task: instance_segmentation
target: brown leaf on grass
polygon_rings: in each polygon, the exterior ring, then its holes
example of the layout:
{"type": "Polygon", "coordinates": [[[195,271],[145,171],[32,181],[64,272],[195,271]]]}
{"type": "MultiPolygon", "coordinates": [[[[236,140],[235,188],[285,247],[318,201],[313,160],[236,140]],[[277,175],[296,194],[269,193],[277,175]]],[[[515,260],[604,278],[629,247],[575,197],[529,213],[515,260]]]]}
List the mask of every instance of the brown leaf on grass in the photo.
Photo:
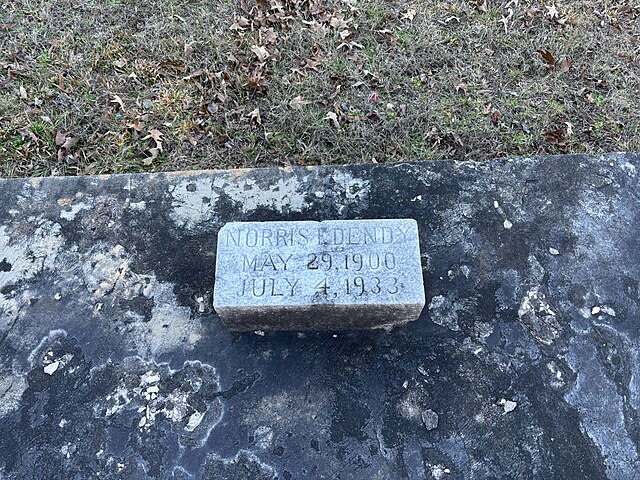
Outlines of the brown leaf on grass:
{"type": "Polygon", "coordinates": [[[270,55],[267,49],[263,46],[254,45],[250,47],[250,49],[257,57],[260,62],[264,62],[268,59],[270,55]]]}
{"type": "Polygon", "coordinates": [[[262,38],[265,43],[275,45],[278,41],[278,37],[276,32],[273,28],[269,28],[267,29],[261,29],[260,33],[262,34],[262,38]]]}
{"type": "Polygon", "coordinates": [[[155,147],[153,147],[148,150],[151,156],[143,159],[143,164],[147,166],[151,165],[163,151],[163,146],[162,141],[163,133],[156,129],[152,129],[147,136],[143,137],[142,141],[151,139],[155,142],[155,147]]]}
{"type": "Polygon", "coordinates": [[[161,144],[163,135],[165,135],[157,129],[153,129],[148,132],[150,133],[141,140],[145,140],[152,139],[155,141],[156,145],[161,144]]]}
{"type": "Polygon", "coordinates": [[[262,70],[258,69],[249,75],[244,74],[245,80],[244,87],[248,87],[250,89],[259,91],[263,91],[267,89],[267,80],[264,78],[262,70]]]}
{"type": "Polygon", "coordinates": [[[364,49],[363,45],[354,41],[350,42],[344,42],[338,45],[337,50],[339,50],[342,48],[347,47],[350,51],[354,48],[360,49],[364,49]]]}
{"type": "Polygon", "coordinates": [[[137,119],[132,123],[127,124],[127,127],[133,129],[134,131],[139,133],[143,131],[144,127],[144,125],[140,123],[139,119],[137,119]]]}
{"type": "Polygon", "coordinates": [[[152,155],[143,159],[142,162],[145,166],[148,166],[152,164],[157,158],[162,151],[162,149],[157,147],[149,149],[149,153],[152,155]]]}
{"type": "Polygon", "coordinates": [[[562,73],[567,73],[570,69],[572,65],[572,62],[565,58],[557,63],[555,66],[556,70],[557,70],[562,73]]]}
{"type": "Polygon", "coordinates": [[[65,142],[66,140],[66,136],[63,132],[59,131],[56,133],[55,140],[55,144],[57,147],[61,147],[65,142]]]}
{"type": "Polygon", "coordinates": [[[319,71],[317,67],[320,63],[319,61],[311,59],[312,58],[307,58],[306,60],[305,58],[305,63],[304,68],[306,69],[313,70],[317,72],[319,71]]]}
{"type": "Polygon", "coordinates": [[[304,106],[309,104],[313,102],[306,100],[305,100],[303,96],[297,96],[295,97],[289,101],[289,106],[293,109],[297,110],[301,110],[304,106]]]}
{"type": "Polygon", "coordinates": [[[491,114],[491,121],[494,126],[497,126],[500,118],[500,112],[496,110],[491,114]]]}
{"type": "Polygon", "coordinates": [[[549,50],[543,49],[537,50],[538,54],[539,53],[542,58],[549,66],[554,67],[555,67],[556,63],[555,57],[553,55],[549,50]]]}
{"type": "Polygon", "coordinates": [[[199,69],[182,78],[185,81],[200,77],[200,76],[204,75],[204,71],[201,69],[199,69]]]}
{"type": "Polygon", "coordinates": [[[118,95],[112,94],[111,96],[113,97],[110,101],[109,103],[113,103],[119,105],[121,110],[124,112],[125,111],[124,104],[122,100],[118,95]]]}
{"type": "Polygon", "coordinates": [[[250,23],[248,19],[242,16],[239,16],[233,23],[230,27],[230,30],[235,31],[243,31],[247,29],[250,25],[250,23]]]}
{"type": "Polygon", "coordinates": [[[33,141],[37,143],[39,143],[39,139],[38,138],[32,131],[27,128],[24,128],[19,130],[19,132],[22,136],[27,137],[28,137],[33,141]]]}
{"type": "Polygon", "coordinates": [[[487,2],[487,0],[477,0],[475,1],[476,7],[477,9],[482,12],[485,13],[488,11],[487,2]]]}
{"type": "Polygon", "coordinates": [[[456,144],[457,143],[460,147],[464,147],[464,144],[460,136],[455,132],[450,132],[456,144]]]}
{"type": "Polygon", "coordinates": [[[261,118],[260,114],[259,107],[257,107],[246,116],[248,117],[250,122],[254,121],[258,124],[261,125],[261,118]]]}
{"type": "Polygon", "coordinates": [[[483,115],[489,115],[491,112],[492,105],[490,102],[483,107],[483,112],[482,110],[483,115]]]}
{"type": "Polygon", "coordinates": [[[152,129],[147,136],[143,137],[142,141],[151,139],[155,142],[155,147],[153,147],[148,150],[151,156],[143,159],[143,164],[148,166],[152,164],[153,162],[163,150],[162,139],[163,133],[156,129],[152,129]]]}
{"type": "Polygon", "coordinates": [[[335,90],[329,97],[329,99],[334,99],[341,91],[341,85],[337,85],[335,90]]]}
{"type": "Polygon", "coordinates": [[[544,136],[548,143],[558,145],[563,143],[565,134],[563,128],[558,129],[554,130],[543,133],[543,137],[544,136]]]}
{"type": "Polygon", "coordinates": [[[337,114],[334,112],[328,112],[323,119],[332,121],[334,125],[336,128],[340,128],[339,122],[338,121],[337,114]]]}
{"type": "Polygon", "coordinates": [[[460,83],[455,86],[455,89],[456,93],[460,93],[461,90],[465,95],[468,93],[468,86],[464,83],[460,83]]]}
{"type": "Polygon", "coordinates": [[[65,141],[62,145],[61,148],[66,150],[68,151],[75,147],[77,144],[80,138],[78,137],[67,137],[65,141]]]}
{"type": "Polygon", "coordinates": [[[400,16],[401,20],[407,20],[412,21],[417,13],[415,9],[409,9],[400,16]]]}
{"type": "Polygon", "coordinates": [[[331,18],[329,23],[331,27],[337,30],[343,30],[348,28],[348,24],[349,20],[345,21],[343,17],[335,17],[335,16],[331,18]]]}

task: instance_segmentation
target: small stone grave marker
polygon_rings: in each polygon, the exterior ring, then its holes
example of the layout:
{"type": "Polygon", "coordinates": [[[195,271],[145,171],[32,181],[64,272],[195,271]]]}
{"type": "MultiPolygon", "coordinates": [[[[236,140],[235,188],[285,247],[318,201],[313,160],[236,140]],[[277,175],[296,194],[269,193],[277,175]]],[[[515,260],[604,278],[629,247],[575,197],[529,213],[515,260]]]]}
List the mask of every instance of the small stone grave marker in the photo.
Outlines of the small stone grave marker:
{"type": "Polygon", "coordinates": [[[367,329],[388,327],[418,319],[425,303],[417,224],[414,219],[387,219],[379,220],[291,221],[269,222],[236,222],[224,224],[218,235],[214,297],[214,308],[228,328],[235,331],[367,329]]]}

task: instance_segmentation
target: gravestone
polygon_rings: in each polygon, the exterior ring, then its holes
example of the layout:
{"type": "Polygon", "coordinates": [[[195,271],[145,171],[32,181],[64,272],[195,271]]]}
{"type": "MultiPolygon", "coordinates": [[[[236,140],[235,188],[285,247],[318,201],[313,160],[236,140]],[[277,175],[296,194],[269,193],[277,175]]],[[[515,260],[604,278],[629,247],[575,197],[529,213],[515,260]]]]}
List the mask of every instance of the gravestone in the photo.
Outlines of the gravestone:
{"type": "MultiPolygon", "coordinates": [[[[43,478],[255,479],[346,478],[357,480],[423,478],[472,479],[503,478],[637,479],[640,414],[640,205],[639,154],[626,153],[464,162],[448,161],[304,168],[187,172],[59,178],[0,180],[0,477],[4,479],[43,478]],[[355,219],[414,219],[417,227],[426,306],[418,319],[392,329],[305,332],[230,332],[213,307],[213,291],[223,283],[215,278],[217,245],[224,244],[225,225],[234,222],[304,222],[309,220],[346,222],[355,219]]],[[[242,289],[241,258],[232,277],[242,289]]],[[[271,250],[282,255],[277,232],[271,250]]],[[[372,296],[355,297],[349,301],[371,302],[372,296]]]]}
{"type": "Polygon", "coordinates": [[[218,233],[214,295],[213,306],[228,328],[238,331],[259,330],[340,330],[389,327],[417,319],[425,304],[417,225],[414,219],[383,219],[379,220],[299,221],[226,223],[218,233]]]}

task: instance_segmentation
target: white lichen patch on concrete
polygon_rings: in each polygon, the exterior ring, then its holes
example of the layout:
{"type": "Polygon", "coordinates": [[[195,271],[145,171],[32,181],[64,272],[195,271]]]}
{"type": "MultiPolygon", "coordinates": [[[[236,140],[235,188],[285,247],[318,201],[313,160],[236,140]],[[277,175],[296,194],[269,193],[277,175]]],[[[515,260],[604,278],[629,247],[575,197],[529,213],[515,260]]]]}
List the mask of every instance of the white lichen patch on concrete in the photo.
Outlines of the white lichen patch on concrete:
{"type": "Polygon", "coordinates": [[[212,366],[196,361],[186,361],[180,371],[170,369],[167,364],[156,364],[152,362],[146,362],[138,357],[125,359],[124,363],[139,371],[137,382],[131,375],[121,379],[114,390],[93,405],[94,416],[108,418],[128,410],[134,410],[138,416],[137,425],[140,430],[149,430],[159,421],[164,419],[174,424],[176,429],[183,434],[183,439],[188,438],[200,445],[204,444],[211,431],[219,422],[223,414],[222,404],[218,398],[211,399],[203,412],[192,405],[192,397],[204,388],[210,393],[218,389],[218,375],[212,366]],[[189,369],[180,382],[173,381],[172,376],[189,369]]]}
{"type": "Polygon", "coordinates": [[[447,468],[440,464],[436,464],[438,465],[427,465],[433,479],[440,480],[450,473],[450,469],[447,468]]]}
{"type": "Polygon", "coordinates": [[[579,335],[571,340],[566,358],[572,370],[578,373],[575,387],[564,397],[567,402],[577,408],[580,415],[581,427],[601,451],[609,478],[631,479],[637,477],[640,460],[636,446],[628,433],[625,421],[623,401],[615,386],[606,374],[599,360],[595,347],[579,335]]]}
{"type": "MultiPolygon", "coordinates": [[[[277,472],[272,466],[262,461],[253,453],[247,450],[241,449],[234,457],[228,458],[223,458],[216,454],[211,453],[207,455],[207,462],[214,461],[223,463],[225,465],[240,465],[244,466],[242,470],[248,469],[247,464],[255,464],[259,472],[256,478],[272,480],[277,480],[278,477],[277,472]]],[[[255,471],[256,469],[252,468],[248,471],[255,471]]]]}
{"type": "Polygon", "coordinates": [[[122,245],[111,246],[100,244],[94,247],[85,259],[81,263],[84,283],[91,294],[94,298],[100,298],[108,296],[130,299],[140,295],[151,297],[154,278],[150,275],[139,275],[131,270],[132,256],[126,252],[122,245]]]}
{"type": "Polygon", "coordinates": [[[329,405],[328,398],[311,388],[310,392],[297,394],[285,392],[264,397],[256,407],[244,412],[242,423],[248,426],[262,425],[267,426],[275,430],[285,430],[296,425],[298,429],[303,423],[312,424],[314,429],[324,430],[329,428],[330,418],[326,411],[329,405]]]}
{"type": "MultiPolygon", "coordinates": [[[[310,192],[306,186],[311,176],[288,176],[277,180],[269,184],[246,175],[219,175],[214,178],[209,177],[199,178],[185,178],[168,188],[172,199],[170,216],[177,226],[191,230],[196,229],[204,223],[216,218],[218,200],[224,195],[234,202],[244,214],[260,208],[264,208],[283,213],[300,212],[309,207],[308,196],[314,195],[319,198],[325,195],[324,191],[310,192]]],[[[347,171],[337,171],[331,174],[337,186],[337,193],[343,193],[348,202],[364,201],[370,192],[370,185],[368,181],[353,176],[347,171]]]]}
{"type": "Polygon", "coordinates": [[[58,371],[63,369],[73,358],[73,354],[67,353],[58,358],[54,357],[54,352],[50,350],[44,355],[43,362],[43,370],[45,374],[52,375],[58,371]]]}
{"type": "Polygon", "coordinates": [[[138,354],[144,357],[161,354],[181,348],[192,349],[202,336],[202,325],[200,321],[192,319],[190,308],[178,305],[173,289],[173,284],[158,281],[153,273],[147,274],[140,274],[134,271],[131,266],[133,257],[120,245],[110,246],[99,243],[86,255],[79,259],[82,271],[82,280],[92,298],[90,302],[95,302],[94,311],[97,315],[103,308],[104,303],[116,304],[120,300],[131,300],[141,296],[154,301],[150,319],[146,322],[137,312],[125,312],[124,316],[130,320],[127,324],[128,339],[136,347],[138,354]]]}
{"type": "Polygon", "coordinates": [[[556,313],[551,307],[546,298],[545,294],[541,292],[539,287],[534,287],[525,294],[521,301],[518,311],[518,316],[520,320],[527,328],[533,337],[537,340],[546,345],[551,345],[554,340],[558,338],[561,332],[561,327],[558,321],[556,313]]]}
{"type": "Polygon", "coordinates": [[[151,318],[148,322],[134,322],[131,337],[139,353],[143,356],[154,356],[173,351],[180,348],[188,350],[193,348],[195,344],[203,336],[203,327],[199,320],[191,318],[191,312],[189,308],[177,304],[172,284],[165,282],[157,282],[154,277],[150,295],[154,301],[151,318]]]}
{"type": "Polygon", "coordinates": [[[503,407],[503,414],[506,414],[511,412],[516,409],[517,405],[518,405],[517,402],[503,398],[501,398],[497,403],[498,405],[503,407]]]}
{"type": "Polygon", "coordinates": [[[0,418],[17,409],[20,405],[21,398],[28,385],[24,376],[15,371],[0,371],[0,418]]]}
{"type": "Polygon", "coordinates": [[[351,173],[346,170],[335,170],[331,175],[334,181],[343,188],[347,199],[352,200],[357,200],[362,201],[370,194],[370,182],[360,178],[354,177],[351,173]]]}
{"type": "MultiPolygon", "coordinates": [[[[252,178],[243,178],[237,182],[225,183],[222,191],[232,200],[237,202],[242,211],[246,213],[254,210],[258,208],[267,208],[281,212],[301,212],[308,204],[306,197],[308,193],[303,187],[303,183],[307,177],[300,180],[294,176],[291,177],[279,179],[278,181],[266,187],[252,178]]],[[[218,178],[215,185],[220,185],[220,181],[218,178]]]]}
{"type": "Polygon", "coordinates": [[[449,296],[437,295],[431,299],[431,301],[428,306],[430,319],[437,324],[453,331],[459,331],[460,329],[458,322],[458,313],[453,300],[449,296]]]}
{"type": "Polygon", "coordinates": [[[135,202],[131,202],[127,199],[127,206],[130,210],[138,212],[144,211],[146,208],[146,202],[144,201],[135,202]]]}
{"type": "Polygon", "coordinates": [[[46,269],[53,270],[57,255],[61,252],[65,243],[60,224],[41,219],[33,218],[32,222],[38,225],[28,238],[21,237],[18,241],[13,242],[6,226],[0,224],[0,260],[11,266],[8,271],[0,271],[0,289],[10,284],[16,284],[22,281],[31,279],[46,269]]]}
{"type": "Polygon", "coordinates": [[[219,195],[214,189],[213,180],[209,177],[201,178],[189,178],[182,180],[174,185],[170,186],[169,191],[172,199],[170,216],[177,226],[191,230],[197,227],[203,223],[213,218],[216,210],[216,205],[219,195]]]}
{"type": "Polygon", "coordinates": [[[420,406],[421,400],[419,395],[415,390],[410,390],[402,397],[397,406],[398,411],[402,417],[420,424],[422,421],[422,414],[424,409],[420,406]]]}
{"type": "Polygon", "coordinates": [[[68,208],[61,210],[60,214],[60,218],[70,221],[74,220],[76,216],[80,211],[84,210],[88,210],[94,207],[90,204],[81,202],[80,203],[72,204],[68,206],[68,208]]]}
{"type": "Polygon", "coordinates": [[[254,436],[256,444],[260,449],[265,449],[269,448],[272,444],[274,436],[273,429],[264,425],[262,425],[257,427],[254,431],[254,436]]]}

